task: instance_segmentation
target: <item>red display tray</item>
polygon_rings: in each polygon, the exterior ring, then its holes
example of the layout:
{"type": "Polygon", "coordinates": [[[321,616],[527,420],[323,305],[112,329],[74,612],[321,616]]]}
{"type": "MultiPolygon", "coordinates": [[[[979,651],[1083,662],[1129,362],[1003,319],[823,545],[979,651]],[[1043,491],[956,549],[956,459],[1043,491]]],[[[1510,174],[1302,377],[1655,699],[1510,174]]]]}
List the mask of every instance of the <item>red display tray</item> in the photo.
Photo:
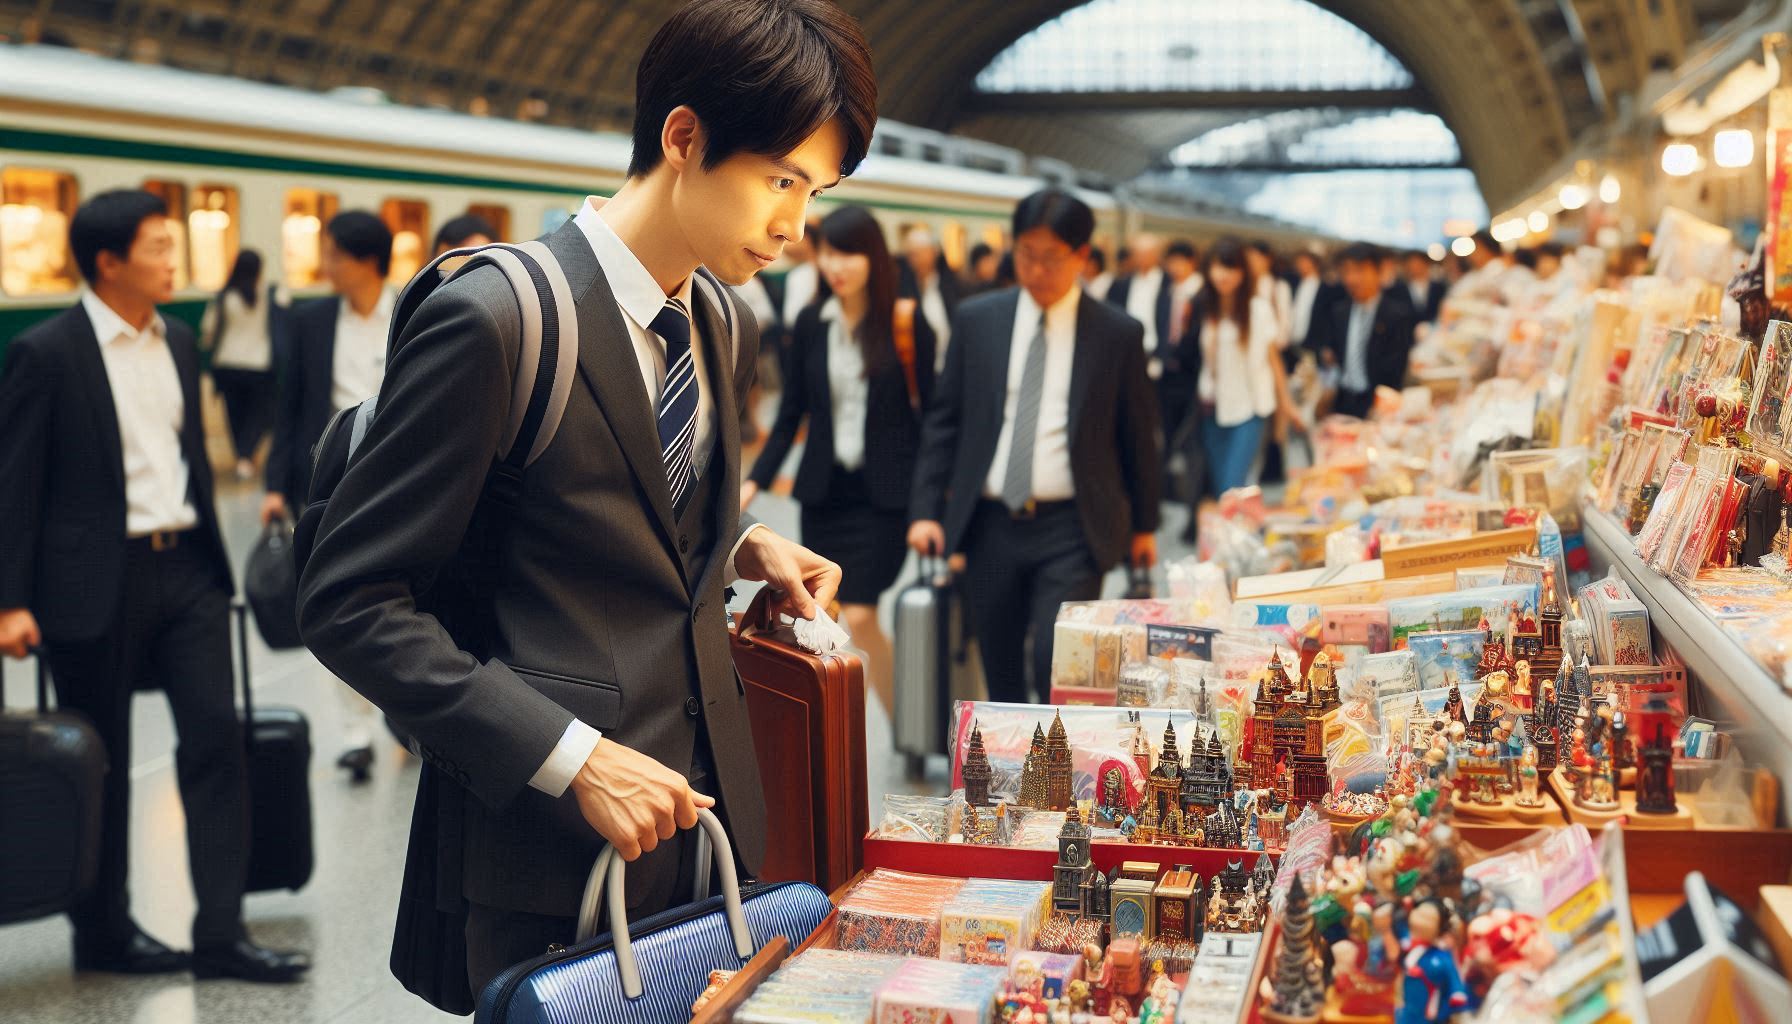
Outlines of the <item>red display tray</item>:
{"type": "MultiPolygon", "coordinates": [[[[980,877],[1046,881],[1052,879],[1057,858],[1057,851],[885,839],[869,836],[864,841],[864,869],[880,868],[918,873],[962,877],[980,877]]],[[[1205,880],[1225,869],[1230,861],[1240,861],[1247,871],[1255,867],[1260,853],[1253,851],[1097,842],[1091,844],[1091,859],[1097,868],[1109,872],[1125,861],[1158,862],[1165,871],[1175,865],[1187,865],[1205,880]]],[[[1279,862],[1280,850],[1270,850],[1271,862],[1279,862]]]]}

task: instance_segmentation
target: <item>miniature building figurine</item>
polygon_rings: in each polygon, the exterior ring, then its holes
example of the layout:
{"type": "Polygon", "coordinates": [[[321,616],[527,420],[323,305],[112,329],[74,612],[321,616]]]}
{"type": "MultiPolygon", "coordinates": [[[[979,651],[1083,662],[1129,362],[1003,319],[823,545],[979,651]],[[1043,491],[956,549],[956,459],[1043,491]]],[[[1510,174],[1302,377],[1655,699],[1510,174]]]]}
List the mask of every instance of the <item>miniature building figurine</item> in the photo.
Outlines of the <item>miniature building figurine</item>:
{"type": "Polygon", "coordinates": [[[1217,730],[1209,734],[1204,752],[1199,747],[1191,752],[1188,764],[1183,773],[1180,800],[1185,812],[1208,813],[1228,798],[1232,790],[1232,771],[1217,730]]]}
{"type": "Polygon", "coordinates": [[[1045,771],[1046,743],[1043,727],[1036,723],[1035,730],[1029,750],[1023,761],[1019,795],[1016,802],[1021,806],[1036,809],[1046,809],[1047,792],[1045,771]]]}
{"type": "Polygon", "coordinates": [[[1261,901],[1250,883],[1250,876],[1244,871],[1241,861],[1234,861],[1214,877],[1210,887],[1204,923],[1205,932],[1245,933],[1261,931],[1261,901]]]}
{"type": "Polygon", "coordinates": [[[1083,821],[1078,810],[1073,806],[1066,814],[1064,823],[1058,835],[1059,857],[1054,870],[1053,910],[1073,914],[1087,914],[1085,881],[1092,868],[1090,853],[1091,830],[1083,821]]]}
{"type": "Polygon", "coordinates": [[[1666,734],[1664,724],[1658,721],[1652,738],[1641,748],[1636,781],[1637,794],[1636,809],[1638,813],[1671,815],[1678,813],[1674,790],[1673,765],[1673,738],[1666,734]]]}
{"type": "Polygon", "coordinates": [[[1097,868],[1092,868],[1085,873],[1081,884],[1082,892],[1081,904],[1082,908],[1082,916],[1104,922],[1110,917],[1110,877],[1097,868]]]}
{"type": "Polygon", "coordinates": [[[1072,757],[1060,712],[1054,718],[1045,746],[1045,801],[1044,808],[1051,811],[1063,811],[1068,809],[1072,802],[1072,757]]]}
{"type": "Polygon", "coordinates": [[[1197,920],[1194,915],[1194,903],[1199,879],[1188,866],[1180,865],[1163,876],[1154,893],[1156,927],[1153,934],[1159,939],[1194,938],[1196,934],[1197,920]]]}
{"type": "Polygon", "coordinates": [[[1230,799],[1220,801],[1215,811],[1208,815],[1204,823],[1203,828],[1208,847],[1239,849],[1243,847],[1243,827],[1230,799]]]}
{"type": "Polygon", "coordinates": [[[1129,935],[1148,939],[1155,932],[1155,903],[1153,898],[1160,872],[1160,865],[1155,862],[1128,861],[1122,864],[1119,877],[1110,882],[1111,919],[1110,926],[1114,938],[1129,935]]]}
{"type": "Polygon", "coordinates": [[[1323,703],[1324,698],[1314,687],[1302,692],[1294,691],[1278,653],[1273,654],[1266,681],[1259,687],[1253,711],[1250,787],[1256,789],[1276,789],[1285,797],[1299,803],[1322,800],[1329,787],[1324,752],[1324,718],[1329,709],[1323,703]],[[1286,776],[1279,770],[1285,759],[1290,769],[1286,776]]]}
{"type": "Polygon", "coordinates": [[[992,771],[982,739],[979,725],[974,722],[973,729],[962,770],[966,803],[972,806],[987,806],[989,802],[989,787],[992,771]]]}
{"type": "Polygon", "coordinates": [[[1183,777],[1181,758],[1174,729],[1173,721],[1166,721],[1162,746],[1156,765],[1146,779],[1147,784],[1146,799],[1160,822],[1167,820],[1170,810],[1180,808],[1183,777]]]}
{"type": "Polygon", "coordinates": [[[1262,1018],[1271,1024],[1283,1024],[1316,1020],[1325,1000],[1323,965],[1318,946],[1306,888],[1297,874],[1291,881],[1286,902],[1282,908],[1279,951],[1266,981],[1271,995],[1262,1011],[1262,1018]]]}

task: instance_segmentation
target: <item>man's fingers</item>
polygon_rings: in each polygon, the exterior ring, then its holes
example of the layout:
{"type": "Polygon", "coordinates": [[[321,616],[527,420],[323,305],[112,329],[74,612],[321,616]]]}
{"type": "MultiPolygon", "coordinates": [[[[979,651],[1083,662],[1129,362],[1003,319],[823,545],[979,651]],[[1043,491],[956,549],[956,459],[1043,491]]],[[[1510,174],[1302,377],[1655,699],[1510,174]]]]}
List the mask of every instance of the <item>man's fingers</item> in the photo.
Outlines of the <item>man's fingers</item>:
{"type": "Polygon", "coordinates": [[[638,843],[631,841],[617,841],[612,844],[624,861],[631,862],[639,858],[642,852],[638,843]]]}
{"type": "Polygon", "coordinates": [[[822,608],[831,607],[842,580],[842,573],[838,566],[830,565],[816,580],[816,584],[812,594],[814,602],[822,608]]]}
{"type": "MultiPolygon", "coordinates": [[[[716,804],[715,797],[692,790],[691,795],[693,803],[696,808],[713,808],[716,804]]],[[[695,816],[693,813],[693,819],[691,828],[695,826],[695,816]]]]}
{"type": "Polygon", "coordinates": [[[654,828],[650,826],[638,837],[639,843],[639,850],[641,854],[649,853],[656,849],[659,842],[659,838],[654,828]]]}
{"type": "Polygon", "coordinates": [[[697,822],[697,800],[699,795],[687,788],[680,794],[675,806],[674,817],[676,828],[682,830],[693,828],[697,822]]]}

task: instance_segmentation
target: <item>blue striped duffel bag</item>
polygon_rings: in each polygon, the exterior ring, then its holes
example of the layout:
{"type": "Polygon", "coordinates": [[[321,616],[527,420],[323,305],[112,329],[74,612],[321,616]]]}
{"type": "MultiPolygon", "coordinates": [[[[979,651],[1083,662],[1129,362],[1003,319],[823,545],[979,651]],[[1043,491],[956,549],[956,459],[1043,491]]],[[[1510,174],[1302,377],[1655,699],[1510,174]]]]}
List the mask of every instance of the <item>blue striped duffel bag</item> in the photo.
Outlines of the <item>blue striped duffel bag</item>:
{"type": "Polygon", "coordinates": [[[707,809],[698,811],[701,828],[708,834],[721,880],[721,894],[631,923],[626,920],[624,890],[625,862],[606,846],[593,868],[580,906],[576,943],[510,967],[491,981],[480,997],[475,1024],[654,1024],[689,1021],[693,1002],[705,991],[711,970],[740,968],[768,941],[781,934],[795,946],[805,940],[834,909],[827,893],[806,882],[738,884],[731,846],[717,818],[707,809]],[[607,900],[611,933],[595,936],[600,900],[607,900]]]}

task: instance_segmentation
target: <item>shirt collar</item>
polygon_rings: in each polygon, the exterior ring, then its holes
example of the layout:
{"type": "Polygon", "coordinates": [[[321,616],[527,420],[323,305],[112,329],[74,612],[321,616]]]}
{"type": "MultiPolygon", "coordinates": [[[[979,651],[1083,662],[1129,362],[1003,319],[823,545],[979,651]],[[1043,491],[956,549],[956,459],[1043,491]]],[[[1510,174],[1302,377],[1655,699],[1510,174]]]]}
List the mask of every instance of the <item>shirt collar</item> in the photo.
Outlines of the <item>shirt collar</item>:
{"type": "MultiPolygon", "coordinates": [[[[1043,311],[1048,327],[1074,327],[1082,288],[1074,285],[1065,295],[1043,311]]],[[[1017,320],[1028,324],[1037,323],[1042,311],[1026,288],[1020,288],[1017,320]]]]}
{"type": "MultiPolygon", "coordinates": [[[[574,220],[591,246],[606,280],[623,312],[642,330],[649,330],[651,323],[664,307],[668,297],[638,258],[599,215],[598,208],[603,200],[591,197],[582,205],[574,220]]],[[[675,296],[694,314],[691,277],[687,276],[675,296]]]]}
{"type": "Polygon", "coordinates": [[[818,313],[821,320],[825,322],[843,321],[844,317],[843,308],[838,296],[830,296],[820,307],[818,313]]]}
{"type": "MultiPolygon", "coordinates": [[[[98,343],[105,346],[121,340],[138,340],[144,334],[128,323],[90,289],[85,289],[80,301],[89,318],[98,343]]],[[[165,323],[160,313],[154,313],[144,331],[157,339],[165,338],[165,323]]]]}
{"type": "Polygon", "coordinates": [[[391,318],[396,297],[393,289],[389,286],[383,286],[375,306],[366,317],[361,317],[354,309],[352,304],[346,296],[341,297],[340,310],[342,314],[373,323],[388,324],[391,318]]]}

